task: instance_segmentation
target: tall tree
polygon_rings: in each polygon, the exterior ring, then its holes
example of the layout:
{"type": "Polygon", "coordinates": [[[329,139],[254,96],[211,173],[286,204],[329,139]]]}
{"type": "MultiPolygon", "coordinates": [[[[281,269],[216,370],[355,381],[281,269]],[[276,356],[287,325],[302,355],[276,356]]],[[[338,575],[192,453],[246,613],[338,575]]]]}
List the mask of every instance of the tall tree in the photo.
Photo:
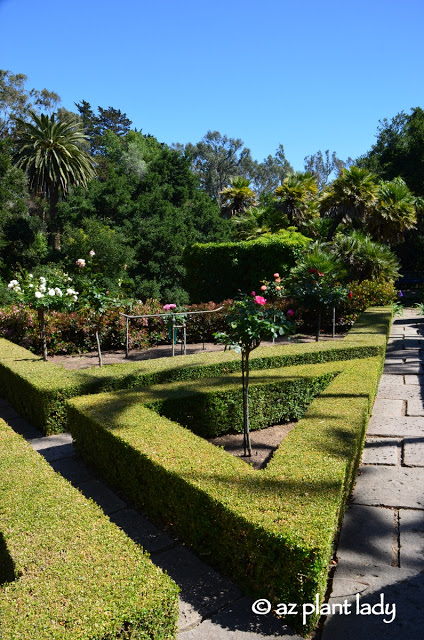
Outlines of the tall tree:
{"type": "Polygon", "coordinates": [[[201,141],[194,145],[190,143],[186,145],[185,149],[192,158],[192,167],[194,172],[198,177],[204,190],[221,205],[222,199],[221,193],[229,185],[231,178],[238,176],[249,177],[252,165],[251,151],[244,147],[244,143],[239,139],[230,138],[225,135],[221,135],[218,131],[208,131],[201,141]]]}
{"type": "Polygon", "coordinates": [[[263,193],[271,193],[281,184],[289,174],[293,173],[293,169],[285,157],[284,146],[280,144],[274,156],[269,155],[261,163],[253,162],[250,172],[254,190],[260,195],[263,193]]]}
{"type": "Polygon", "coordinates": [[[50,116],[42,113],[39,117],[36,113],[31,112],[32,123],[19,118],[16,119],[18,129],[15,144],[16,152],[15,159],[17,166],[25,170],[28,176],[30,188],[34,194],[46,199],[49,206],[49,217],[50,247],[60,250],[60,231],[57,221],[57,211],[59,200],[67,195],[70,186],[86,186],[89,180],[95,176],[94,163],[83,147],[86,139],[81,123],[68,117],[63,121],[56,118],[55,113],[50,116]]]}
{"type": "Polygon", "coordinates": [[[376,180],[376,176],[365,169],[353,166],[348,169],[343,169],[340,175],[323,192],[320,203],[321,214],[332,219],[332,223],[326,240],[331,240],[338,226],[341,222],[352,224],[365,221],[366,216],[373,211],[377,203],[379,187],[376,180]]]}
{"type": "Polygon", "coordinates": [[[27,119],[30,110],[37,112],[41,110],[50,111],[56,108],[60,102],[60,98],[57,93],[44,89],[40,90],[32,89],[28,90],[25,86],[27,79],[26,74],[14,74],[10,71],[0,69],[0,138],[10,135],[15,127],[15,118],[27,119]]]}
{"type": "Polygon", "coordinates": [[[348,168],[353,165],[353,161],[350,157],[345,161],[338,158],[334,150],[331,155],[328,149],[323,154],[321,150],[310,156],[305,157],[304,162],[305,171],[314,175],[320,192],[325,188],[329,181],[330,176],[335,174],[334,178],[338,176],[343,168],[348,168]]]}
{"type": "Polygon", "coordinates": [[[390,120],[384,119],[379,124],[376,142],[367,154],[358,159],[357,164],[375,173],[381,178],[387,181],[392,180],[397,177],[401,177],[416,196],[424,196],[424,110],[417,106],[408,114],[402,111],[390,120]]]}
{"type": "Polygon", "coordinates": [[[104,153],[103,140],[104,135],[108,130],[119,137],[123,137],[129,132],[132,122],[127,116],[118,109],[111,107],[106,108],[98,107],[98,114],[95,114],[90,104],[84,100],[75,104],[82,119],[86,136],[89,138],[91,154],[104,153]]]}

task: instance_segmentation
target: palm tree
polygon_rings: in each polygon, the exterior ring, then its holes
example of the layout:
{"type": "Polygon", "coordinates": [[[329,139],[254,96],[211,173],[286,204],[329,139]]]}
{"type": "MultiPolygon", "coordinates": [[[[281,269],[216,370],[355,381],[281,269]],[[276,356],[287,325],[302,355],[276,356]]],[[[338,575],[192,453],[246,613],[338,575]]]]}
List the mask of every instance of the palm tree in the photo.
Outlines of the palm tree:
{"type": "Polygon", "coordinates": [[[68,114],[61,118],[53,114],[49,116],[45,114],[38,115],[30,111],[32,122],[16,118],[17,130],[15,144],[15,159],[17,166],[25,170],[28,176],[30,187],[34,194],[46,199],[49,205],[49,219],[50,245],[56,249],[60,249],[60,232],[57,220],[57,209],[60,197],[66,197],[70,186],[86,186],[89,180],[95,177],[94,162],[85,150],[86,138],[82,124],[68,114]]]}
{"type": "Polygon", "coordinates": [[[399,262],[396,256],[386,245],[373,241],[369,235],[364,235],[360,232],[355,230],[347,234],[337,234],[335,237],[331,247],[332,252],[343,262],[348,272],[349,279],[362,281],[372,279],[396,280],[399,276],[399,262]]]}
{"type": "Polygon", "coordinates": [[[230,180],[230,186],[222,190],[219,194],[222,196],[221,203],[222,212],[224,217],[231,217],[235,215],[239,215],[244,213],[246,209],[253,206],[257,206],[258,202],[256,194],[250,187],[250,183],[249,179],[237,176],[230,180]]]}
{"type": "Polygon", "coordinates": [[[348,169],[343,169],[341,173],[324,191],[321,197],[320,206],[321,214],[334,219],[327,237],[327,241],[331,240],[339,224],[343,222],[352,224],[353,222],[364,221],[367,216],[374,210],[378,200],[378,193],[379,189],[375,175],[364,169],[353,166],[348,169]]]}
{"type": "Polygon", "coordinates": [[[367,224],[367,228],[373,237],[379,241],[385,242],[390,245],[398,244],[402,242],[405,231],[413,229],[416,225],[417,219],[417,210],[420,206],[421,202],[415,198],[402,178],[398,177],[391,181],[387,182],[381,182],[378,197],[378,203],[375,212],[370,216],[367,224]]]}
{"type": "Polygon", "coordinates": [[[279,202],[284,213],[287,217],[290,225],[300,226],[304,223],[319,215],[317,207],[317,203],[318,187],[314,176],[310,173],[295,172],[286,177],[282,184],[274,192],[279,202]]]}

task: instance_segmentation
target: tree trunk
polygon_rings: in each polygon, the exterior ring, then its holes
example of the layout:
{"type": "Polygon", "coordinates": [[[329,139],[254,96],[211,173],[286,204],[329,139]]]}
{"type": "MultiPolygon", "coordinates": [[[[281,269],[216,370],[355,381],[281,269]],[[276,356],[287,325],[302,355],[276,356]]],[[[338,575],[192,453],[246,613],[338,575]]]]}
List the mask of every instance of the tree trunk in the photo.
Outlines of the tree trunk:
{"type": "Polygon", "coordinates": [[[42,352],[43,360],[47,362],[47,345],[45,327],[45,323],[44,308],[40,308],[39,310],[38,308],[38,318],[39,322],[42,341],[42,352]]]}
{"type": "Polygon", "coordinates": [[[61,245],[61,235],[60,230],[57,223],[57,207],[59,200],[59,192],[56,186],[52,186],[49,192],[49,244],[51,248],[57,251],[60,251],[61,245]]]}
{"type": "Polygon", "coordinates": [[[249,423],[249,359],[250,351],[242,352],[242,376],[243,398],[243,428],[244,436],[243,440],[244,450],[244,455],[251,457],[252,453],[250,438],[249,423]]]}
{"type": "Polygon", "coordinates": [[[95,332],[96,337],[97,349],[98,353],[99,367],[102,367],[102,357],[100,339],[100,318],[97,322],[96,327],[96,334],[95,332]]]}
{"type": "Polygon", "coordinates": [[[318,313],[317,323],[316,340],[318,342],[320,337],[321,321],[321,310],[319,310],[318,313]]]}

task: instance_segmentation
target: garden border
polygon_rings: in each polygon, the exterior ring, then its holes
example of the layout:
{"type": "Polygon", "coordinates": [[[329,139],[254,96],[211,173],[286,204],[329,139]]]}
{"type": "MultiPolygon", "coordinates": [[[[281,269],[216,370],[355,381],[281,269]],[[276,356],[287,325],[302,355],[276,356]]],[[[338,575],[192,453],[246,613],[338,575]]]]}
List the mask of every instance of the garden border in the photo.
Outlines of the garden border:
{"type": "Polygon", "coordinates": [[[176,637],[178,614],[178,589],[173,581],[151,562],[148,555],[107,518],[101,509],[56,473],[42,457],[4,422],[0,419],[0,474],[1,486],[0,531],[0,635],[5,640],[23,640],[30,637],[39,640],[98,638],[122,638],[170,640],[176,637]]]}

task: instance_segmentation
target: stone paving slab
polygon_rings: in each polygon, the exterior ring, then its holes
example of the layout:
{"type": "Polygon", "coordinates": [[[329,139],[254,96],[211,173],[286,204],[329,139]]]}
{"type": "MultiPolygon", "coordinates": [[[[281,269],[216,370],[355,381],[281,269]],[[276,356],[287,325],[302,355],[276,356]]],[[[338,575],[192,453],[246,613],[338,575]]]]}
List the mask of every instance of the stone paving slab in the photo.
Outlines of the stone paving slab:
{"type": "Polygon", "coordinates": [[[124,508],[128,506],[115,492],[98,480],[93,478],[75,484],[76,487],[82,492],[84,496],[93,500],[100,506],[107,515],[124,508]]]}
{"type": "Polygon", "coordinates": [[[409,398],[407,401],[407,410],[406,412],[408,416],[424,416],[424,405],[423,398],[420,392],[417,396],[409,398]]]}
{"type": "Polygon", "coordinates": [[[30,443],[36,451],[40,451],[43,449],[50,448],[53,446],[61,446],[73,443],[72,437],[70,433],[62,433],[58,434],[49,436],[45,436],[37,438],[31,440],[30,443]]]}
{"type": "Polygon", "coordinates": [[[111,520],[118,526],[130,537],[147,551],[152,554],[166,550],[176,545],[175,541],[165,533],[159,529],[136,510],[132,509],[124,509],[110,515],[111,520]]]}
{"type": "Polygon", "coordinates": [[[377,398],[374,403],[372,411],[372,415],[381,415],[385,417],[401,417],[404,412],[404,404],[403,400],[381,399],[377,398]]]}
{"type": "Polygon", "coordinates": [[[241,599],[242,593],[231,581],[225,578],[203,562],[185,547],[179,546],[171,550],[155,555],[154,562],[169,574],[181,588],[180,605],[179,631],[188,630],[201,622],[204,617],[212,615],[231,603],[241,599]]]}
{"type": "Polygon", "coordinates": [[[421,363],[413,363],[405,362],[400,364],[385,364],[384,367],[383,372],[388,374],[409,375],[419,375],[424,373],[423,366],[421,363]]]}
{"type": "Polygon", "coordinates": [[[424,357],[424,350],[419,348],[402,349],[395,345],[388,345],[386,352],[386,358],[392,358],[397,357],[402,359],[409,358],[414,358],[418,360],[424,357]]]}
{"type": "MultiPolygon", "coordinates": [[[[404,465],[414,467],[424,467],[424,436],[419,437],[411,438],[405,438],[404,443],[404,465]]],[[[423,481],[424,479],[424,473],[423,475],[423,481]]]]}
{"type": "Polygon", "coordinates": [[[404,348],[407,349],[411,348],[414,349],[419,348],[423,348],[424,346],[424,338],[414,338],[408,337],[403,340],[404,348]]]}
{"type": "Polygon", "coordinates": [[[321,640],[414,640],[421,637],[424,626],[424,574],[412,570],[395,567],[384,567],[379,571],[373,570],[373,573],[362,576],[343,577],[334,581],[334,594],[329,601],[330,606],[336,603],[342,603],[346,601],[351,604],[350,615],[337,612],[327,618],[321,640]],[[359,601],[359,614],[356,613],[356,600],[355,589],[357,585],[361,590],[359,601]],[[372,606],[381,605],[375,609],[375,613],[365,614],[367,605],[372,606]],[[387,616],[380,614],[382,601],[388,612],[387,616]],[[393,604],[397,608],[393,612],[393,604]],[[383,618],[390,622],[384,623],[383,618]]]}
{"type": "Polygon", "coordinates": [[[424,571],[424,511],[400,509],[399,514],[400,544],[400,566],[403,568],[415,569],[417,571],[424,571]]]}
{"type": "Polygon", "coordinates": [[[63,458],[49,462],[54,470],[59,473],[66,479],[73,484],[81,483],[93,477],[93,474],[84,462],[80,458],[73,456],[74,457],[63,458]]]}
{"type": "Polygon", "coordinates": [[[400,437],[407,436],[416,436],[420,437],[424,436],[424,423],[422,419],[418,417],[410,417],[406,416],[395,418],[391,417],[387,418],[377,415],[370,417],[367,434],[370,436],[396,436],[400,437]]]}
{"type": "Polygon", "coordinates": [[[402,377],[403,376],[396,375],[392,375],[387,373],[383,373],[380,380],[380,385],[385,384],[383,385],[392,386],[402,386],[404,385],[404,381],[402,377]]]}
{"type": "Polygon", "coordinates": [[[396,385],[389,383],[380,383],[376,399],[397,399],[401,400],[420,399],[423,397],[423,390],[417,385],[396,385]]]}
{"type": "Polygon", "coordinates": [[[276,640],[283,640],[287,638],[294,640],[302,640],[301,636],[297,635],[285,625],[271,614],[263,615],[257,615],[252,612],[252,599],[244,597],[210,619],[204,621],[194,629],[178,634],[178,640],[259,640],[267,638],[272,638],[276,640]]]}
{"type": "Polygon", "coordinates": [[[393,535],[395,531],[394,516],[394,510],[378,507],[350,504],[346,510],[337,549],[338,566],[336,575],[353,570],[358,571],[369,571],[373,566],[380,565],[390,566],[392,561],[392,555],[393,535]]]}
{"type": "Polygon", "coordinates": [[[26,440],[30,440],[42,437],[42,432],[35,428],[28,422],[24,418],[18,417],[20,418],[11,419],[7,420],[7,422],[11,428],[26,439],[26,440]]]}
{"type": "Polygon", "coordinates": [[[424,474],[422,469],[416,468],[373,466],[361,466],[360,470],[362,474],[353,493],[353,503],[359,504],[400,508],[407,508],[424,509],[424,474]]]}
{"type": "Polygon", "coordinates": [[[394,466],[400,464],[401,448],[401,440],[392,438],[382,437],[378,438],[374,437],[373,438],[367,437],[362,456],[362,463],[365,464],[388,465],[394,466]]]}
{"type": "Polygon", "coordinates": [[[405,384],[408,385],[416,385],[420,386],[424,388],[424,374],[416,375],[407,375],[409,374],[405,375],[405,384]]]}

